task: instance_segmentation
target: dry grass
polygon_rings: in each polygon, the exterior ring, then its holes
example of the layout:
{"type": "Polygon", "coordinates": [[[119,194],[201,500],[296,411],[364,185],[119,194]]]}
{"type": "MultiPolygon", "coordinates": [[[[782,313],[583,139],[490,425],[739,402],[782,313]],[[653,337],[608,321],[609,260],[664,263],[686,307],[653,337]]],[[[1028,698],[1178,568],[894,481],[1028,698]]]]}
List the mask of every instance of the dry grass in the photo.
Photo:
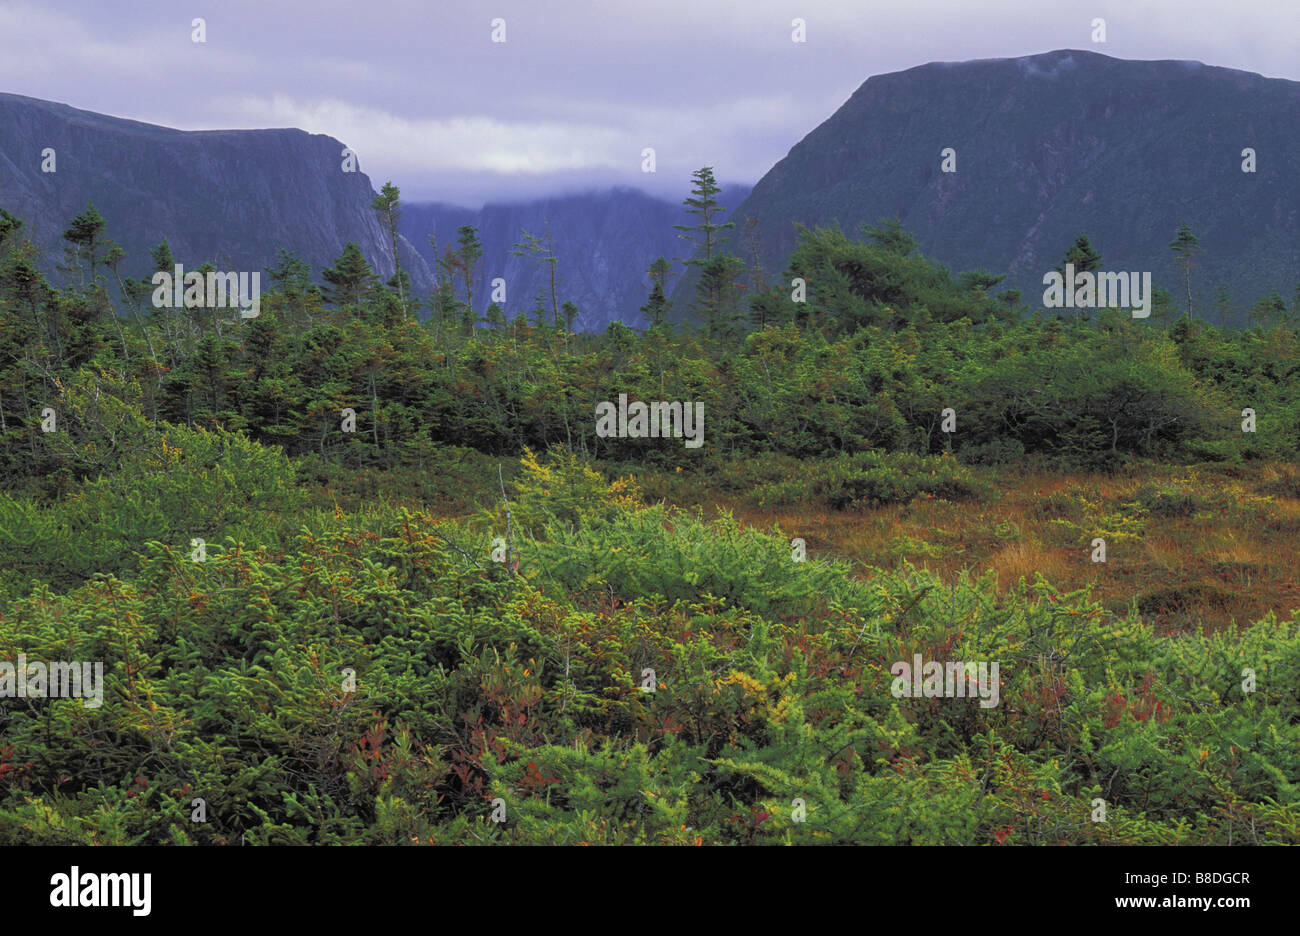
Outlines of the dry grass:
{"type": "Polygon", "coordinates": [[[989,502],[952,503],[925,499],[863,511],[839,512],[819,508],[753,509],[739,497],[694,496],[690,501],[707,509],[723,506],[745,523],[767,530],[777,523],[786,534],[805,538],[810,555],[833,555],[859,565],[897,568],[905,561],[949,577],[965,569],[996,571],[1002,588],[1040,574],[1064,591],[1092,584],[1098,598],[1118,612],[1136,604],[1162,630],[1208,629],[1258,618],[1271,609],[1284,616],[1300,605],[1300,560],[1295,559],[1300,537],[1300,498],[1290,496],[1290,485],[1299,475],[1293,466],[1246,466],[1235,481],[1211,471],[1153,467],[1133,476],[1026,474],[1010,470],[992,479],[999,494],[989,502]],[[1080,499],[1090,507],[1070,506],[1062,518],[1086,530],[1133,509],[1120,507],[1148,485],[1163,485],[1195,494],[1209,505],[1191,515],[1142,517],[1140,539],[1108,541],[1106,564],[1093,563],[1086,539],[1076,547],[1047,544],[1043,500],[1053,495],[1073,506],[1080,499]],[[1271,497],[1246,509],[1242,497],[1271,497]]]}

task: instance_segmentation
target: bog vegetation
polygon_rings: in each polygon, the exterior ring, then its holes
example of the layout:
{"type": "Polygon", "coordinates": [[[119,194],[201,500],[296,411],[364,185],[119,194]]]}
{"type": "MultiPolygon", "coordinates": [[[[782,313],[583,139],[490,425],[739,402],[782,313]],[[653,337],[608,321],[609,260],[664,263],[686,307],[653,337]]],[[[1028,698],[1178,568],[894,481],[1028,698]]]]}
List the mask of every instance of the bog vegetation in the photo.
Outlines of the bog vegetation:
{"type": "MultiPolygon", "coordinates": [[[[778,286],[724,252],[697,255],[696,328],[673,328],[666,261],[651,268],[647,329],[573,335],[558,290],[523,315],[480,301],[475,231],[446,248],[434,296],[414,297],[401,271],[384,284],[351,244],[318,284],[292,253],[283,253],[257,319],[224,310],[155,308],[149,283],[125,276],[103,219],[90,207],[70,223],[63,288],[51,287],[17,217],[0,211],[0,659],[104,661],[104,705],[88,709],[80,699],[0,699],[0,841],[11,843],[866,844],[1275,843],[1300,841],[1300,620],[1294,549],[1300,526],[1300,300],[1260,299],[1252,329],[1228,332],[1159,292],[1152,320],[1135,321],[1122,309],[1065,320],[1034,315],[984,271],[955,275],[923,257],[896,222],[861,231],[805,230],[778,286]],[[706,443],[596,437],[594,405],[617,397],[704,402],[706,443]],[[893,697],[892,662],[926,660],[1001,661],[1001,701],[893,697]],[[1107,563],[1089,561],[1093,538],[1107,539],[1107,563]],[[791,278],[806,280],[807,302],[791,302],[791,278]]],[[[176,259],[160,244],[153,266],[170,271],[176,259]]],[[[534,240],[538,262],[560,263],[534,240]]]]}

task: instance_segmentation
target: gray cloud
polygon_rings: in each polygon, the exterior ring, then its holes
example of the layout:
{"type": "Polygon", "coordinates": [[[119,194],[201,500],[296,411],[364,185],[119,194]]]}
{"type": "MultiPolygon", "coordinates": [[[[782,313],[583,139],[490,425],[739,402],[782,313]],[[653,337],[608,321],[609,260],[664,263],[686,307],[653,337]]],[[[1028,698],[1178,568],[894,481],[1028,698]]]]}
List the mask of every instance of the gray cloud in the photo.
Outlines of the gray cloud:
{"type": "Polygon", "coordinates": [[[934,61],[1017,56],[1072,46],[1135,59],[1190,59],[1300,80],[1294,36],[1300,35],[1300,5],[1291,0],[1244,0],[1225,7],[1218,0],[1097,2],[1008,0],[973,5],[964,0],[923,0],[885,7],[856,0],[657,0],[653,2],[472,0],[266,3],[254,0],[178,4],[153,0],[128,5],[17,0],[0,6],[0,90],[60,101],[84,109],[187,129],[293,126],[336,136],[356,150],[373,180],[394,179],[408,200],[440,200],[468,204],[622,183],[673,197],[684,194],[692,169],[711,164],[722,181],[753,182],[870,76],[934,61]],[[206,18],[207,43],[190,42],[192,18],[206,18]],[[1092,18],[1106,18],[1107,43],[1091,43],[1092,18]],[[507,43],[490,42],[491,20],[506,20],[507,43]],[[656,149],[657,173],[641,172],[641,150],[656,149]],[[808,42],[791,42],[791,20],[805,19],[808,42]]]}

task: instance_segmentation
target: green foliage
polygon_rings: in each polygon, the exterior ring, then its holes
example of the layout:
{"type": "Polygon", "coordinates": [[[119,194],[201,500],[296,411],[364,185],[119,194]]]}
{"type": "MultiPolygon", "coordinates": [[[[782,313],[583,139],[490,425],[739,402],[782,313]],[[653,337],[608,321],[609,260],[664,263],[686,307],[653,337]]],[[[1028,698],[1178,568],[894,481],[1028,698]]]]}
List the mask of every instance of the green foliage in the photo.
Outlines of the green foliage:
{"type": "MultiPolygon", "coordinates": [[[[611,327],[601,335],[568,335],[554,289],[536,327],[520,316],[478,332],[472,293],[481,246],[470,228],[445,255],[429,323],[409,320],[352,244],[325,275],[331,309],[292,254],[282,254],[258,320],[159,308],[122,326],[98,273],[121,262],[91,208],[68,228],[83,282],[58,292],[45,282],[16,218],[0,210],[0,658],[103,662],[103,706],[66,698],[6,699],[0,710],[0,842],[64,844],[649,843],[1203,844],[1300,842],[1300,615],[1272,615],[1213,634],[1157,635],[1143,618],[1183,601],[1216,601],[1218,585],[1143,586],[1122,618],[1083,592],[1059,594],[1050,583],[853,568],[732,517],[645,503],[635,474],[691,479],[756,506],[858,511],[928,499],[991,500],[997,475],[977,465],[1123,469],[1137,458],[1209,463],[1204,475],[1227,480],[1300,453],[1300,340],[1286,323],[1235,334],[1190,321],[1168,331],[1108,314],[1091,323],[1019,320],[1016,300],[990,298],[998,275],[975,270],[956,277],[925,259],[897,222],[865,229],[866,244],[834,231],[804,231],[787,272],[807,278],[808,302],[773,289],[757,299],[762,328],[740,336],[743,309],[732,303],[709,334],[611,327]],[[705,451],[686,449],[680,439],[596,438],[592,407],[619,397],[704,404],[705,451]],[[1000,701],[895,696],[893,663],[998,660],[1000,701]],[[195,796],[209,803],[209,822],[190,821],[195,796]],[[509,561],[496,561],[495,539],[510,533],[509,561]],[[1095,797],[1106,800],[1108,821],[1090,822],[1095,797]],[[1257,432],[1240,431],[1245,407],[1258,413],[1257,432]],[[940,428],[945,408],[957,410],[956,433],[940,428]],[[493,798],[506,801],[506,822],[492,822],[493,798]],[[357,432],[341,431],[343,409],[355,412],[357,432]]],[[[1196,523],[1209,510],[1247,519],[1300,490],[1286,463],[1261,476],[1257,494],[1171,480],[1117,504],[1076,488],[1042,498],[1035,517],[1050,546],[1078,547],[1096,536],[1136,545],[1155,517],[1196,523]]],[[[730,303],[739,267],[717,252],[712,290],[730,303]]],[[[885,549],[932,557],[950,548],[900,534],[885,549]]],[[[1019,547],[1029,531],[1012,521],[988,525],[998,546],[1019,547]]],[[[655,317],[666,315],[667,262],[652,266],[655,317]]],[[[533,238],[530,253],[554,270],[550,247],[533,238]]],[[[121,283],[121,295],[135,312],[140,289],[121,283]]]]}
{"type": "Polygon", "coordinates": [[[279,525],[304,505],[305,495],[297,488],[294,468],[281,452],[256,443],[242,434],[177,426],[153,426],[143,421],[138,412],[108,394],[102,385],[93,393],[87,381],[67,386],[61,402],[65,418],[64,430],[41,437],[56,458],[74,469],[83,466],[92,474],[73,486],[62,499],[49,505],[29,496],[0,494],[0,589],[27,589],[43,579],[65,585],[129,568],[145,543],[155,539],[188,551],[192,537],[214,540],[225,533],[251,543],[270,541],[279,525]]]}
{"type": "MultiPolygon", "coordinates": [[[[974,270],[955,277],[917,253],[914,243],[895,221],[864,229],[864,243],[835,230],[803,231],[786,272],[806,279],[807,301],[795,302],[784,287],[741,297],[738,259],[717,252],[708,261],[715,300],[709,331],[675,334],[666,326],[668,261],[654,263],[648,315],[661,324],[643,335],[618,324],[599,335],[572,335],[565,327],[576,314],[553,289],[543,297],[541,325],[492,313],[492,328],[480,331],[472,301],[482,246],[468,227],[447,255],[428,323],[407,320],[400,299],[379,288],[365,258],[351,244],[324,277],[329,310],[293,255],[283,254],[259,319],[223,321],[206,310],[159,310],[138,317],[139,289],[122,283],[134,328],[122,327],[101,284],[59,294],[46,285],[13,219],[0,253],[0,487],[61,484],[70,467],[50,461],[38,440],[40,413],[83,368],[150,419],[242,431],[297,458],[311,452],[354,469],[408,465],[413,454],[447,444],[510,457],[559,444],[601,459],[669,468],[701,460],[674,441],[596,437],[593,405],[618,398],[700,402],[706,410],[705,457],[750,458],[772,454],[819,460],[870,449],[924,455],[948,451],[965,464],[1116,470],[1139,458],[1187,462],[1295,459],[1300,450],[1300,341],[1292,325],[1234,333],[1187,321],[1168,331],[1107,311],[1093,322],[1020,320],[1017,304],[990,296],[998,276],[974,270]],[[337,432],[345,406],[359,414],[356,434],[337,432]],[[940,431],[941,412],[950,406],[959,414],[956,433],[940,431]],[[1249,407],[1257,413],[1257,432],[1240,432],[1240,412],[1249,407]],[[742,335],[747,319],[764,325],[742,335]]],[[[542,238],[531,237],[527,252],[553,271],[555,257],[542,238]]]]}
{"type": "Polygon", "coordinates": [[[1204,499],[1192,491],[1153,485],[1144,485],[1134,495],[1134,502],[1150,515],[1189,517],[1198,511],[1206,509],[1207,505],[1204,499]]]}
{"type": "Polygon", "coordinates": [[[987,844],[1296,842],[1300,837],[1300,705],[1291,675],[1300,664],[1300,615],[1208,636],[1157,637],[1134,615],[1116,619],[1083,592],[1062,595],[1040,580],[1002,595],[990,577],[948,583],[911,570],[858,582],[836,563],[793,561],[786,538],[641,504],[607,482],[603,491],[565,457],[526,465],[514,502],[547,519],[536,535],[522,536],[517,574],[451,547],[475,533],[411,512],[372,523],[335,516],[282,551],[228,545],[200,564],[157,542],[129,581],[102,575],[64,594],[45,587],[0,609],[0,658],[103,660],[105,705],[87,709],[79,699],[32,700],[7,708],[0,774],[0,839],[12,843],[774,843],[987,844]],[[999,700],[896,697],[892,663],[928,659],[1000,662],[999,700]],[[189,821],[194,796],[208,801],[208,823],[189,821]],[[1107,801],[1107,822],[1090,822],[1094,797],[1107,801]],[[506,802],[506,822],[490,821],[496,797],[506,802]],[[1255,671],[1255,692],[1243,692],[1244,669],[1255,671]]]}
{"type": "Polygon", "coordinates": [[[330,286],[327,296],[328,300],[336,305],[350,305],[358,303],[365,299],[373,288],[377,277],[356,243],[349,242],[333,266],[322,271],[322,277],[330,286]]]}
{"type": "Polygon", "coordinates": [[[968,469],[950,458],[878,452],[872,451],[843,457],[827,464],[826,475],[814,485],[814,491],[835,509],[854,509],[888,503],[905,503],[921,495],[954,499],[968,498],[987,491],[987,487],[977,484],[968,469]]]}

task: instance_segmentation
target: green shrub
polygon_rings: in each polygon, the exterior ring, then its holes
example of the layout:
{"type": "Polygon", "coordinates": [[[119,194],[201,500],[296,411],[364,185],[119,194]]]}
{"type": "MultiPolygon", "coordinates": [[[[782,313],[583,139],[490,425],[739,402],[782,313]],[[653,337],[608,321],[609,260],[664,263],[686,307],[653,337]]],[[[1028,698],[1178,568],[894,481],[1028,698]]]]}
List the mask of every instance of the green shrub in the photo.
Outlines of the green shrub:
{"type": "Polygon", "coordinates": [[[89,709],[78,699],[33,699],[6,708],[0,751],[0,843],[296,844],[423,843],[618,844],[1153,844],[1300,843],[1300,612],[1209,635],[1158,636],[1135,609],[1116,617],[1084,591],[1062,595],[1043,579],[1002,589],[992,574],[948,580],[908,567],[858,580],[844,564],[796,560],[785,533],[747,530],[725,515],[712,523],[685,511],[639,505],[629,489],[566,457],[526,462],[511,498],[532,519],[517,541],[518,572],[487,559],[481,518],[461,525],[414,512],[314,515],[304,532],[280,546],[249,548],[229,541],[196,564],[175,543],[148,543],[128,579],[102,574],[64,591],[44,585],[0,603],[0,659],[102,660],[105,704],[89,709]],[[894,663],[923,660],[999,662],[998,700],[896,696],[894,663]],[[188,820],[193,796],[209,801],[208,823],[188,820]],[[1096,797],[1106,800],[1107,822],[1089,822],[1096,797]],[[506,822],[491,821],[494,798],[506,802],[506,822]]]}
{"type": "Polygon", "coordinates": [[[48,577],[61,584],[80,582],[98,573],[120,573],[131,567],[146,541],[159,540],[189,551],[192,538],[214,543],[226,535],[250,544],[276,542],[283,532],[282,526],[306,501],[297,485],[293,466],[279,450],[263,446],[240,434],[165,425],[154,432],[152,448],[140,447],[109,474],[81,483],[62,501],[46,505],[0,493],[0,563],[34,583],[48,577]]]}
{"type": "Polygon", "coordinates": [[[1131,502],[1137,504],[1150,515],[1161,517],[1188,517],[1208,507],[1207,502],[1192,491],[1161,485],[1146,484],[1139,488],[1132,497],[1131,502]]]}
{"type": "Polygon", "coordinates": [[[834,509],[857,509],[891,503],[906,503],[921,495],[952,499],[968,498],[987,493],[987,488],[975,480],[970,470],[950,457],[868,451],[838,458],[819,466],[812,487],[816,495],[834,509]]]}

